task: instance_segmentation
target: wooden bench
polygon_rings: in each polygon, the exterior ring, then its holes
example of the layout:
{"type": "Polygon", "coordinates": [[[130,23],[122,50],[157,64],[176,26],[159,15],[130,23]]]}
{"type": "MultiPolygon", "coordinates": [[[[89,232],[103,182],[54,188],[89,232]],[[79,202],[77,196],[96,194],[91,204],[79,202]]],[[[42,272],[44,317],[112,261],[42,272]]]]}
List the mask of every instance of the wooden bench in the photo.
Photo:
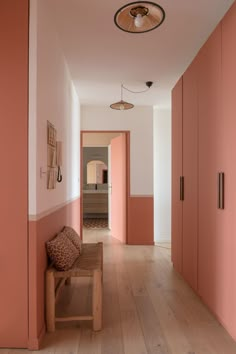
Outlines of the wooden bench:
{"type": "MultiPolygon", "coordinates": [[[[102,283],[103,261],[103,244],[100,242],[95,244],[83,244],[82,253],[77,259],[73,265],[72,268],[66,271],[58,271],[52,266],[49,267],[46,272],[46,316],[47,332],[55,332],[55,323],[58,322],[78,320],[93,320],[93,330],[97,331],[101,330],[102,324],[102,283]],[[65,282],[70,283],[71,277],[92,277],[93,281],[92,300],[92,314],[84,316],[56,317],[55,314],[55,306],[59,293],[65,282]]],[[[79,300],[79,293],[78,295],[78,302],[79,300]]]]}

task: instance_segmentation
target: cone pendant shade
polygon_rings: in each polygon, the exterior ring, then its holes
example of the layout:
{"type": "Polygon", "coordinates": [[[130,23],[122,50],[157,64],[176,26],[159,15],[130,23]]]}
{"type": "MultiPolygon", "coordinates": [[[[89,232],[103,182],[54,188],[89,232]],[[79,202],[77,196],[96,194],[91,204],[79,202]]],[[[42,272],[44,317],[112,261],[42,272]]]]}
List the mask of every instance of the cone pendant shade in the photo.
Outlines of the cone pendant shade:
{"type": "Polygon", "coordinates": [[[133,104],[126,102],[122,100],[120,101],[112,104],[109,106],[113,109],[120,110],[125,110],[133,108],[134,106],[133,104]]]}
{"type": "Polygon", "coordinates": [[[134,107],[134,105],[123,100],[123,85],[121,85],[121,100],[110,105],[110,108],[117,110],[126,110],[130,109],[134,107]]]}
{"type": "Polygon", "coordinates": [[[114,17],[114,21],[117,27],[122,30],[126,32],[133,33],[141,33],[148,32],[160,26],[165,18],[165,13],[162,7],[154,2],[144,1],[136,1],[138,2],[133,2],[126,5],[120,8],[116,13],[114,17]]]}

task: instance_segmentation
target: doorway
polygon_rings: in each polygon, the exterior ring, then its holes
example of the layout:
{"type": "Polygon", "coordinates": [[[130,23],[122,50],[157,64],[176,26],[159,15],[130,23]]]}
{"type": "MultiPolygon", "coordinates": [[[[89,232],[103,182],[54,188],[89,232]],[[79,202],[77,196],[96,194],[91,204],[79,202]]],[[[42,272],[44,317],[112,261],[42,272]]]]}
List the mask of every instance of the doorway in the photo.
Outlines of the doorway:
{"type": "Polygon", "coordinates": [[[130,152],[129,141],[129,132],[125,131],[81,131],[81,193],[80,214],[81,236],[83,236],[83,231],[87,228],[99,229],[103,228],[111,230],[110,234],[124,243],[127,243],[128,216],[129,174],[129,156],[130,152]]]}
{"type": "Polygon", "coordinates": [[[103,147],[96,146],[92,147],[88,146],[83,146],[83,228],[90,229],[99,229],[108,228],[108,219],[109,215],[108,204],[108,183],[107,179],[108,165],[108,147],[105,146],[103,147]]]}

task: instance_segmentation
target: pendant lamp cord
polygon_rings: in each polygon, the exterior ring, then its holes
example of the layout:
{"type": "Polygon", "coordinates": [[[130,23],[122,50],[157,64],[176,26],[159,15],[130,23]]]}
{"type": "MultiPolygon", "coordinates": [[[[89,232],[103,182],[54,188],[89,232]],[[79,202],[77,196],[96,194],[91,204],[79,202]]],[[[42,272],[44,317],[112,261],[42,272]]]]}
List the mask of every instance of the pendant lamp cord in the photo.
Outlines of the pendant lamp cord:
{"type": "Polygon", "coordinates": [[[147,92],[150,88],[151,87],[147,87],[145,90],[139,91],[133,91],[129,89],[122,84],[122,88],[128,91],[128,92],[135,93],[142,93],[147,92]]]}

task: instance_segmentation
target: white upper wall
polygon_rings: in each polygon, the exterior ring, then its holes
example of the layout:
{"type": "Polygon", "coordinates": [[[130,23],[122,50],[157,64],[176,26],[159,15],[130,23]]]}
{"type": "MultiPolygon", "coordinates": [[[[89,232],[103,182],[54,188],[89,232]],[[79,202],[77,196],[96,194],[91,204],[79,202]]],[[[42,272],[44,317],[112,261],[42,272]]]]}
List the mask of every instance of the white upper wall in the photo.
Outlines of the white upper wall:
{"type": "Polygon", "coordinates": [[[29,215],[39,215],[65,203],[79,196],[80,192],[79,184],[80,168],[80,107],[78,97],[72,83],[68,69],[55,32],[48,15],[47,0],[41,0],[39,1],[31,0],[30,5],[30,82],[29,129],[29,215]],[[47,174],[40,175],[40,169],[47,172],[47,120],[51,122],[55,127],[57,131],[57,140],[62,141],[62,169],[63,179],[61,183],[57,183],[56,189],[50,190],[47,189],[47,174]]]}
{"type": "Polygon", "coordinates": [[[122,111],[113,110],[109,107],[99,106],[81,106],[81,130],[99,131],[130,131],[130,189],[131,195],[153,195],[153,111],[152,107],[140,106],[135,106],[132,110],[122,111]]]}
{"type": "Polygon", "coordinates": [[[155,242],[170,241],[171,237],[171,110],[169,109],[164,110],[158,109],[154,109],[154,180],[154,238],[155,242]]]}

